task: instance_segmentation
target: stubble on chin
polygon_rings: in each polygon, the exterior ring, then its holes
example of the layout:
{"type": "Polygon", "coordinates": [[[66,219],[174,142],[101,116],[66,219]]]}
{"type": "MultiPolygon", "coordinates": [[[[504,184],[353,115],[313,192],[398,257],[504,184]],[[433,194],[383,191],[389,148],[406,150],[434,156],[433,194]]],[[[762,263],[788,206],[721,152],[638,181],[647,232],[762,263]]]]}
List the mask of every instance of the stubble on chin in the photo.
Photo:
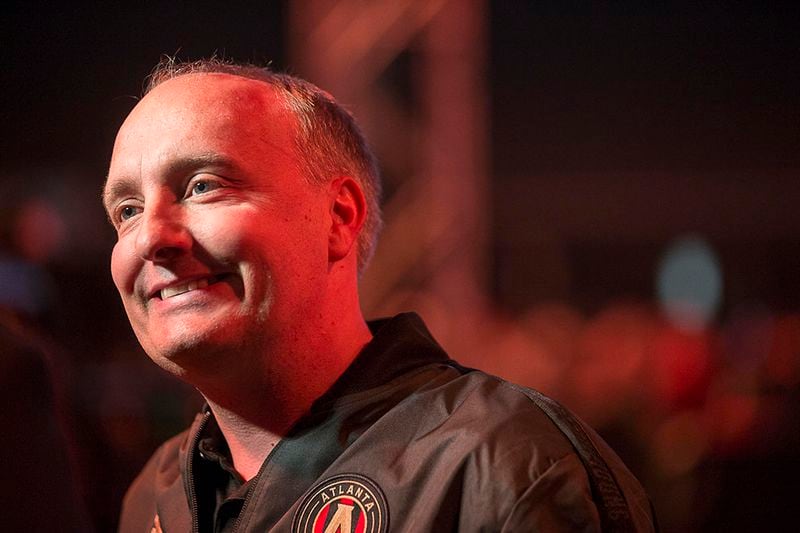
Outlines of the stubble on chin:
{"type": "Polygon", "coordinates": [[[265,334],[272,301],[271,296],[249,313],[240,312],[238,316],[228,316],[229,320],[197,327],[193,324],[176,324],[171,331],[162,333],[160,339],[156,341],[148,336],[134,330],[144,350],[155,363],[169,373],[194,385],[194,377],[202,379],[211,376],[221,377],[231,371],[233,366],[246,367],[250,366],[246,361],[249,355],[263,352],[265,334]]]}

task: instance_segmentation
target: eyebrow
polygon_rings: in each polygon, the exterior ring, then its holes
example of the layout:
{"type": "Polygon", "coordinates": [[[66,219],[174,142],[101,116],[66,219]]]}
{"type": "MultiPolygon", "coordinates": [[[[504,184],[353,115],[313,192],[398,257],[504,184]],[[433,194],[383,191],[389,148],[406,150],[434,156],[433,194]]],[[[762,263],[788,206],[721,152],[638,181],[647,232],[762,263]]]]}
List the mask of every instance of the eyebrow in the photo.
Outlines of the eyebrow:
{"type": "Polygon", "coordinates": [[[182,174],[202,168],[207,167],[211,167],[224,168],[238,171],[239,167],[232,159],[222,154],[215,152],[210,152],[201,154],[177,158],[169,163],[166,168],[167,175],[182,174]]]}
{"type": "MultiPolygon", "coordinates": [[[[235,173],[240,172],[240,167],[227,156],[217,153],[206,153],[196,155],[181,157],[169,162],[164,170],[166,176],[183,175],[202,168],[212,167],[229,169],[235,173]]],[[[105,184],[101,195],[103,204],[108,213],[112,201],[118,198],[135,194],[140,188],[138,179],[131,176],[124,176],[111,181],[111,176],[107,175],[105,184]]]]}
{"type": "Polygon", "coordinates": [[[138,188],[136,181],[132,178],[125,178],[117,179],[112,182],[109,181],[109,177],[107,175],[105,184],[101,193],[102,202],[106,212],[109,214],[111,209],[111,204],[114,199],[133,194],[138,188]]]}

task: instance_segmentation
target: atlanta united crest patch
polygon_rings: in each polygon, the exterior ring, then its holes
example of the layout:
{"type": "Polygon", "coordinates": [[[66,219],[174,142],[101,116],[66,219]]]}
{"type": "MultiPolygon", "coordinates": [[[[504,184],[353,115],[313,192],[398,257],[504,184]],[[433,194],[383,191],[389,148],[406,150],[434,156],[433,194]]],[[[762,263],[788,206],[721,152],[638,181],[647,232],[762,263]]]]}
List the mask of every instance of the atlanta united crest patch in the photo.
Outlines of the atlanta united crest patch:
{"type": "Polygon", "coordinates": [[[388,507],[383,493],[376,483],[365,476],[358,474],[342,474],[327,479],[314,486],[304,498],[293,519],[292,533],[384,533],[388,531],[389,520],[388,507]]]}

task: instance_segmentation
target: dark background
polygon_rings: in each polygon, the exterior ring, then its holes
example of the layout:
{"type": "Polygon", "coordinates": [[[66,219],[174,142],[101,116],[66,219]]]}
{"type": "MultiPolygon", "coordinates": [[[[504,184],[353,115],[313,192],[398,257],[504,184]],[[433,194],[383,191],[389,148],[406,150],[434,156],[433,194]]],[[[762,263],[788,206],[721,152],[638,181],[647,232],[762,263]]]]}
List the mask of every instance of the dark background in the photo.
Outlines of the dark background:
{"type": "MultiPolygon", "coordinates": [[[[715,348],[700,398],[658,412],[675,426],[635,430],[618,421],[598,424],[652,492],[669,531],[714,531],[790,530],[782,518],[799,484],[797,417],[800,347],[796,316],[800,311],[800,180],[800,31],[800,7],[789,3],[766,6],[752,2],[710,3],[694,7],[617,2],[602,6],[581,2],[491,2],[488,21],[491,215],[489,293],[497,314],[516,320],[555,300],[589,323],[620,302],[631,302],[658,316],[654,277],[666,248],[683,235],[700,236],[715,253],[723,279],[721,303],[704,333],[715,348]],[[728,447],[711,447],[672,479],[652,464],[651,450],[626,434],[684,434],[681,415],[702,412],[716,384],[733,380],[736,396],[727,408],[735,425],[738,399],[745,410],[770,405],[769,432],[756,424],[728,447]],[[731,323],[788,330],[789,346],[783,353],[784,381],[761,380],[761,366],[727,362],[743,335],[731,323]]],[[[114,235],[102,212],[99,197],[115,132],[139,95],[144,78],[163,53],[191,59],[213,54],[271,64],[277,69],[293,71],[286,44],[287,5],[283,2],[201,3],[155,1],[96,6],[13,1],[3,8],[2,126],[0,133],[2,259],[23,258],[48,280],[36,307],[23,313],[35,335],[46,340],[73,457],[73,469],[91,528],[112,530],[123,490],[157,443],[178,430],[197,405],[187,390],[151,367],[133,338],[107,270],[114,235]],[[32,200],[45,208],[36,212],[55,242],[40,254],[25,255],[15,235],[16,221],[32,200]]]]}

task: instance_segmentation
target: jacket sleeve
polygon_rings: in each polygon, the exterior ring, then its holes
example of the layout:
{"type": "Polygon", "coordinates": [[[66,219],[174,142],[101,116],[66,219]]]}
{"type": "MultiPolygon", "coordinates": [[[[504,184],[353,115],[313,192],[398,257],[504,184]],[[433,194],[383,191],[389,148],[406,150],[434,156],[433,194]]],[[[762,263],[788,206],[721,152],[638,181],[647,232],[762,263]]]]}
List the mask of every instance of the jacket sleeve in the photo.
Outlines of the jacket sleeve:
{"type": "Polygon", "coordinates": [[[517,532],[521,531],[540,532],[601,532],[599,514],[593,501],[587,475],[581,462],[575,455],[570,454],[554,462],[532,483],[524,490],[514,503],[502,527],[502,532],[517,532]]]}
{"type": "MultiPolygon", "coordinates": [[[[599,511],[592,495],[587,474],[583,465],[577,455],[571,454],[555,462],[521,493],[514,503],[502,527],[502,532],[598,532],[602,531],[599,511]]],[[[649,532],[655,531],[646,496],[635,490],[624,490],[634,525],[634,531],[649,532]],[[640,501],[643,496],[645,501],[640,501]]],[[[636,489],[636,487],[626,487],[623,479],[624,489],[636,489]]]]}

